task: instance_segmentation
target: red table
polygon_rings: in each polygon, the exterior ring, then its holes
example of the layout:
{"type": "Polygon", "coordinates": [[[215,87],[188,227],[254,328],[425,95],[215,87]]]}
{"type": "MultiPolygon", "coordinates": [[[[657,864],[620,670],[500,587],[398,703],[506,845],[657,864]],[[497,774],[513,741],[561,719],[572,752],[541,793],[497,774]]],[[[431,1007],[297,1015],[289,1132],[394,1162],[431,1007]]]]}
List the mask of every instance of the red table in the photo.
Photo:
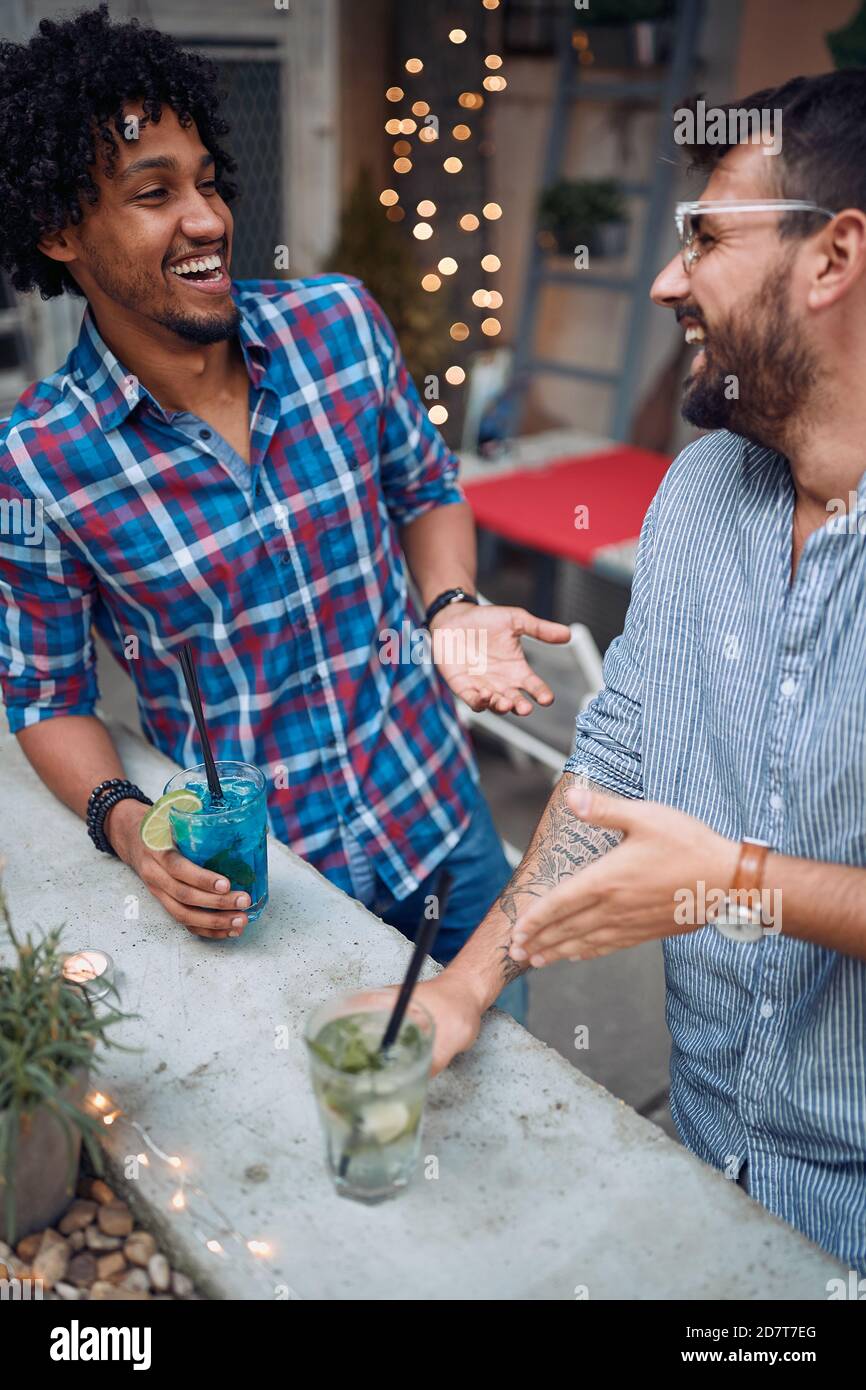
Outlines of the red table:
{"type": "Polygon", "coordinates": [[[463,484],[478,526],[520,545],[587,567],[594,564],[600,550],[637,538],[647,509],[671,461],[667,456],[623,444],[598,453],[557,460],[538,468],[523,468],[486,479],[482,478],[463,484]]]}

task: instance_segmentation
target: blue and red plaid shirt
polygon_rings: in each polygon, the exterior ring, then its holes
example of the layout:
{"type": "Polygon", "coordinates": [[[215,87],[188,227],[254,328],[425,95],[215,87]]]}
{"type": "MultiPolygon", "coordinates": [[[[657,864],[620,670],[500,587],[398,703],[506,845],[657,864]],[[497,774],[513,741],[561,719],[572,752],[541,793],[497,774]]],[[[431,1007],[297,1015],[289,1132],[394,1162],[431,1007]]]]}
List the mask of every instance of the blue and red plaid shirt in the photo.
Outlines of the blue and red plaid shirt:
{"type": "Polygon", "coordinates": [[[183,641],[192,643],[215,756],[255,763],[267,777],[270,831],[346,891],[352,892],[344,830],[356,839],[393,895],[403,898],[428,876],[460,838],[478,801],[477,771],[449,691],[429,663],[382,664],[382,632],[421,622],[409,592],[398,529],[432,508],[461,501],[456,459],[431,424],[406,368],[391,325],[360,281],[348,277],[326,276],[291,282],[235,282],[232,293],[241,315],[239,337],[250,380],[250,464],[244,473],[226,463],[227,444],[201,421],[182,427],[108,349],[88,308],[76,347],[60,370],[29,388],[0,429],[0,684],[12,732],[56,716],[94,714],[98,696],[92,624],[135,683],[142,727],[152,743],[184,768],[202,760],[177,654],[183,641]]]}

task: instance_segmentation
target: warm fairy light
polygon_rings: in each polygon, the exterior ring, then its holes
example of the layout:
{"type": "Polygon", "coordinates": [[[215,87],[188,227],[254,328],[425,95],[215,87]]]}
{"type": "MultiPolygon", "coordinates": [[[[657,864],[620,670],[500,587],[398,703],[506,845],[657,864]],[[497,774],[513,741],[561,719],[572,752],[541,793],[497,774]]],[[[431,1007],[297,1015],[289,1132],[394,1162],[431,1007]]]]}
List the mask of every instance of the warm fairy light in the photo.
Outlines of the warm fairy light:
{"type": "Polygon", "coordinates": [[[176,1210],[183,1210],[186,1206],[186,1199],[182,1190],[177,1190],[171,1199],[171,1205],[176,1210]]]}
{"type": "Polygon", "coordinates": [[[485,65],[490,69],[498,69],[502,67],[503,61],[502,57],[496,54],[490,54],[485,57],[485,65]]]}
{"type": "Polygon", "coordinates": [[[444,275],[451,275],[457,272],[458,268],[458,262],[452,257],[444,257],[439,261],[437,269],[444,275]]]}
{"type": "Polygon", "coordinates": [[[123,1113],[119,1108],[109,1115],[103,1116],[103,1121],[106,1126],[112,1125],[116,1119],[118,1119],[123,1113]]]}
{"type": "Polygon", "coordinates": [[[419,140],[425,143],[431,143],[439,138],[435,129],[431,126],[425,126],[419,131],[418,136],[419,140]]]}
{"type": "Polygon", "coordinates": [[[413,234],[419,241],[428,240],[433,234],[433,229],[428,222],[419,222],[413,229],[413,234]]]}
{"type": "Polygon", "coordinates": [[[581,65],[591,65],[595,60],[595,56],[591,50],[588,49],[579,53],[579,61],[581,65]]]}
{"type": "Polygon", "coordinates": [[[452,156],[445,159],[443,163],[443,169],[450,174],[459,173],[463,167],[462,161],[457,156],[452,156]]]}
{"type": "Polygon", "coordinates": [[[267,1256],[270,1252],[271,1246],[266,1242],[255,1240],[247,1240],[247,1248],[254,1254],[261,1256],[267,1256]]]}
{"type": "Polygon", "coordinates": [[[415,58],[411,58],[405,62],[405,67],[408,72],[412,74],[416,74],[422,71],[424,66],[422,60],[415,58]]]}
{"type": "Polygon", "coordinates": [[[465,109],[480,110],[484,103],[484,99],[480,93],[472,92],[464,92],[459,95],[458,101],[459,105],[465,109]]]}
{"type": "Polygon", "coordinates": [[[472,298],[472,303],[477,307],[485,308],[490,306],[490,294],[488,290],[480,289],[473,293],[472,298]]]}
{"type": "Polygon", "coordinates": [[[420,117],[426,116],[430,110],[429,104],[424,101],[418,101],[413,104],[411,108],[413,115],[420,117]]]}
{"type": "Polygon", "coordinates": [[[484,205],[482,212],[483,216],[489,220],[498,220],[502,215],[502,207],[493,201],[484,205]]]}
{"type": "Polygon", "coordinates": [[[481,261],[481,266],[483,270],[490,273],[498,271],[501,267],[501,262],[499,257],[494,254],[486,254],[481,261]]]}
{"type": "Polygon", "coordinates": [[[492,75],[484,78],[482,84],[487,91],[503,91],[507,86],[507,81],[505,77],[492,75]]]}
{"type": "Polygon", "coordinates": [[[394,102],[398,102],[403,99],[404,93],[403,89],[397,86],[393,86],[388,88],[385,94],[387,100],[394,102]]]}
{"type": "Polygon", "coordinates": [[[463,383],[466,375],[464,369],[459,366],[455,365],[448,368],[445,373],[445,378],[448,383],[452,385],[459,385],[463,383]]]}
{"type": "Polygon", "coordinates": [[[468,326],[462,322],[457,322],[451,325],[450,332],[450,337],[456,341],[464,341],[469,337],[470,331],[468,326]]]}
{"type": "Polygon", "coordinates": [[[402,121],[396,118],[390,118],[385,125],[385,130],[387,134],[393,136],[401,133],[402,127],[402,121]]]}
{"type": "Polygon", "coordinates": [[[434,202],[428,199],[425,199],[418,203],[416,210],[418,215],[423,218],[427,218],[435,215],[437,208],[434,202]]]}
{"type": "Polygon", "coordinates": [[[104,1094],[97,1092],[92,1096],[92,1104],[99,1109],[105,1109],[108,1105],[108,1099],[104,1094]]]}
{"type": "Polygon", "coordinates": [[[180,1157],[175,1155],[176,1156],[170,1156],[167,1161],[174,1168],[180,1168],[182,1165],[182,1161],[180,1157]]]}
{"type": "Polygon", "coordinates": [[[393,164],[393,170],[399,174],[404,174],[410,172],[413,166],[411,159],[402,157],[395,160],[393,164]]]}
{"type": "Polygon", "coordinates": [[[422,288],[429,292],[435,292],[440,288],[442,282],[439,276],[429,273],[424,276],[421,282],[422,288]]]}
{"type": "Polygon", "coordinates": [[[488,305],[491,309],[497,309],[501,307],[503,302],[503,297],[499,291],[494,290],[489,292],[488,305]]]}
{"type": "Polygon", "coordinates": [[[149,1159],[145,1153],[141,1153],[137,1155],[137,1160],[140,1165],[145,1167],[149,1167],[149,1159]]]}
{"type": "Polygon", "coordinates": [[[491,317],[484,320],[481,325],[482,332],[488,336],[494,336],[500,333],[501,329],[501,323],[495,318],[491,317]]]}
{"type": "Polygon", "coordinates": [[[438,404],[430,408],[428,412],[428,417],[433,424],[438,426],[445,423],[448,418],[448,411],[444,405],[438,404]]]}
{"type": "Polygon", "coordinates": [[[392,222],[398,222],[403,220],[405,216],[405,210],[397,206],[395,207],[389,207],[386,211],[386,219],[392,222]]]}
{"type": "Polygon", "coordinates": [[[471,137],[471,129],[468,125],[462,124],[458,124],[453,128],[452,133],[453,137],[460,141],[465,141],[471,137]]]}
{"type": "Polygon", "coordinates": [[[220,1254],[224,1254],[224,1248],[217,1239],[210,1239],[206,1241],[206,1247],[211,1253],[220,1254]]]}
{"type": "Polygon", "coordinates": [[[461,44],[466,41],[467,36],[466,31],[456,28],[451,30],[448,37],[451,42],[457,44],[461,44]]]}
{"type": "Polygon", "coordinates": [[[494,10],[498,8],[500,0],[482,0],[483,7],[488,10],[494,10]]]}
{"type": "Polygon", "coordinates": [[[394,190],[389,188],[382,191],[380,195],[380,203],[387,207],[394,206],[399,200],[399,194],[394,190]]]}
{"type": "Polygon", "coordinates": [[[572,46],[579,51],[583,51],[589,48],[590,41],[588,35],[584,32],[580,30],[575,30],[572,35],[572,46]]]}
{"type": "Polygon", "coordinates": [[[411,143],[405,140],[401,140],[394,143],[393,148],[394,154],[400,156],[408,156],[411,152],[411,143]]]}
{"type": "Polygon", "coordinates": [[[411,135],[417,130],[417,122],[410,118],[406,118],[400,122],[400,129],[402,134],[411,135]]]}
{"type": "Polygon", "coordinates": [[[469,232],[477,230],[480,224],[478,217],[474,214],[464,214],[459,220],[459,225],[462,230],[469,232]]]}

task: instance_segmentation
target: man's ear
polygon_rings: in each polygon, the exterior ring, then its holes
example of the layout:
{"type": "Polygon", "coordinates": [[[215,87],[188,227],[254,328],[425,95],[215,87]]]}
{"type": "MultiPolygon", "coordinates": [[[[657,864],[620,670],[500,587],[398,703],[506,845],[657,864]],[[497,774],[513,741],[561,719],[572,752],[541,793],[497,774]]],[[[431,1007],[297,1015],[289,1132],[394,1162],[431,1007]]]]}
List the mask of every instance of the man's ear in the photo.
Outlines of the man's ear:
{"type": "Polygon", "coordinates": [[[819,309],[828,307],[844,296],[866,271],[866,216],[858,209],[846,209],[838,215],[826,229],[821,239],[821,269],[810,287],[808,301],[810,308],[819,309]]]}
{"type": "Polygon", "coordinates": [[[68,262],[78,259],[78,252],[72,245],[68,234],[63,231],[56,231],[45,235],[37,244],[37,249],[50,259],[62,262],[68,262]]]}

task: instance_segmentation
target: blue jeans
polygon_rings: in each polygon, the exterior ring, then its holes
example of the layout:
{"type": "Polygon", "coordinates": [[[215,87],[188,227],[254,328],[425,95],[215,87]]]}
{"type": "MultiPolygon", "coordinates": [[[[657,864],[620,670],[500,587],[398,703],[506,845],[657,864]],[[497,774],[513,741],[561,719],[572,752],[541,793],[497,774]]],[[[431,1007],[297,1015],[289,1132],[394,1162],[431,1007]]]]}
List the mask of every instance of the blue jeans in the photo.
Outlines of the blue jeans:
{"type": "MultiPolygon", "coordinates": [[[[461,839],[429,877],[407,897],[397,900],[377,877],[372,865],[351,835],[347,835],[351,873],[357,897],[373,912],[412,941],[424,917],[426,899],[437,892],[442,872],[447,869],[452,881],[432,955],[439,964],[447,964],[455,957],[498,897],[512,875],[486,802],[480,795],[472,817],[461,839]]],[[[527,978],[521,977],[504,988],[495,1004],[525,1025],[528,996],[527,978]]]]}

